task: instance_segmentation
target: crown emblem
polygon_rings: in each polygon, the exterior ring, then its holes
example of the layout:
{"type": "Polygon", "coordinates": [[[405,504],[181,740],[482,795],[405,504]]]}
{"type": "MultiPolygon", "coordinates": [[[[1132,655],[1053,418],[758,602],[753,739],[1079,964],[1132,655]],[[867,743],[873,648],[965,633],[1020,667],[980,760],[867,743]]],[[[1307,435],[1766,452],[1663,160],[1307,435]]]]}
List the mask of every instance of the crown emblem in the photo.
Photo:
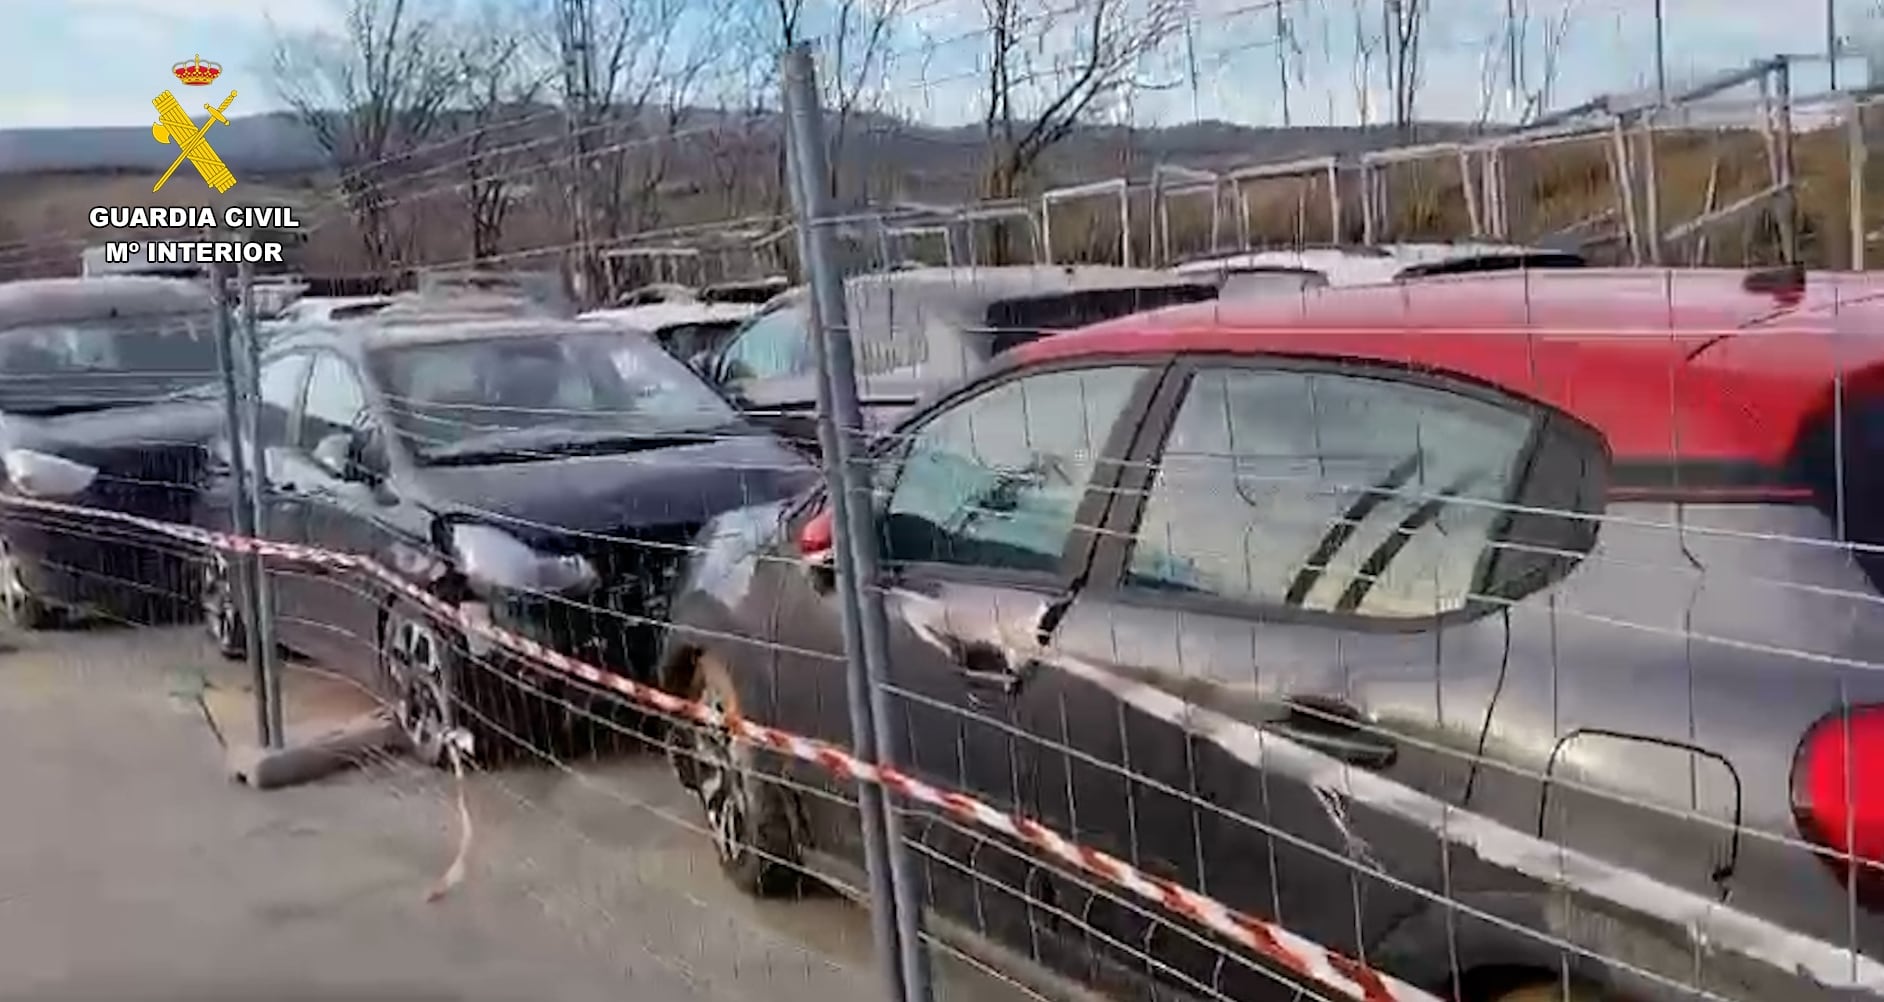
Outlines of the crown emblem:
{"type": "Polygon", "coordinates": [[[174,64],[172,70],[177,79],[185,85],[196,86],[205,86],[211,84],[219,77],[222,70],[220,64],[202,60],[199,53],[193,60],[184,61],[174,64]]]}

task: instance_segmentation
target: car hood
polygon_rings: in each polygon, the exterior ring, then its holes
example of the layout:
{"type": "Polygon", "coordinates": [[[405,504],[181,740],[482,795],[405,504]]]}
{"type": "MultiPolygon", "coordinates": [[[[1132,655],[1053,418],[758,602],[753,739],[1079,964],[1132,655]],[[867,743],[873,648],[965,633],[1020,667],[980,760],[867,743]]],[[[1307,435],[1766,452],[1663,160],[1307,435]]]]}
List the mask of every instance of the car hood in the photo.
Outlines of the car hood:
{"type": "Polygon", "coordinates": [[[415,478],[427,506],[447,516],[494,518],[522,537],[547,536],[569,531],[598,533],[663,526],[698,525],[723,512],[798,494],[816,479],[816,471],[804,457],[767,435],[741,434],[697,444],[620,454],[590,455],[481,466],[420,468],[415,478]]]}
{"type": "Polygon", "coordinates": [[[95,464],[107,456],[178,448],[196,451],[223,429],[224,413],[219,401],[207,398],[187,398],[60,415],[40,416],[13,413],[0,415],[0,443],[7,448],[28,448],[95,464]]]}
{"type": "MultiPolygon", "coordinates": [[[[748,410],[763,411],[768,409],[797,410],[815,410],[818,393],[818,376],[815,372],[742,383],[738,388],[748,410]]],[[[860,406],[866,411],[908,408],[927,396],[935,386],[909,369],[858,378],[858,393],[860,406]]]]}

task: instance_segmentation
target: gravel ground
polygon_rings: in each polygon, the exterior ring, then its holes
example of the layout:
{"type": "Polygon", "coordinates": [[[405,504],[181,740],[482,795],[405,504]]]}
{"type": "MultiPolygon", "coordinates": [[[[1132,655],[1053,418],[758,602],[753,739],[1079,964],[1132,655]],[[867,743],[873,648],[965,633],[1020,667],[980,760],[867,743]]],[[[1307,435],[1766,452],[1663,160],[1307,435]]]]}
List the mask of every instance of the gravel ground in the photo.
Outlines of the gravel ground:
{"type": "MultiPolygon", "coordinates": [[[[882,997],[864,914],[839,899],[757,904],[725,885],[695,824],[696,810],[654,756],[631,755],[577,768],[514,768],[470,777],[463,785],[474,831],[467,879],[436,902],[427,899],[458,848],[456,788],[449,777],[391,759],[305,787],[258,793],[225,779],[216,727],[235,735],[253,727],[239,672],[206,652],[194,629],[81,631],[0,637],[0,733],[7,804],[0,812],[0,1000],[355,1001],[872,999],[882,997]]],[[[298,671],[289,687],[291,722],[343,712],[356,697],[298,671]]],[[[941,998],[999,1002],[1024,996],[1000,980],[951,962],[939,969],[941,998]]]]}

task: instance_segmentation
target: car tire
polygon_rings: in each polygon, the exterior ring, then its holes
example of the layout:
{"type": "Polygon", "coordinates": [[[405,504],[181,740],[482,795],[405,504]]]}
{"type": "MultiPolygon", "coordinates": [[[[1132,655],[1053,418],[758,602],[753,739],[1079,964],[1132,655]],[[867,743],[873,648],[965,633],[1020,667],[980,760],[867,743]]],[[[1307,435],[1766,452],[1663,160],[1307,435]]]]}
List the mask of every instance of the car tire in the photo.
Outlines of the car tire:
{"type": "Polygon", "coordinates": [[[22,631],[38,630],[52,625],[55,617],[53,609],[32,592],[27,582],[21,559],[13,547],[4,537],[0,537],[0,626],[22,631]]]}
{"type": "MultiPolygon", "coordinates": [[[[720,867],[732,883],[744,893],[763,898],[794,896],[802,890],[801,854],[789,801],[782,789],[757,775],[752,746],[732,740],[729,734],[688,723],[672,725],[670,750],[679,778],[699,799],[720,867]]],[[[727,715],[738,713],[738,697],[726,666],[712,654],[698,655],[681,694],[727,715]]]]}
{"type": "Polygon", "coordinates": [[[235,591],[235,582],[227,555],[220,552],[211,552],[204,560],[199,600],[205,629],[220,656],[233,661],[245,657],[247,648],[246,625],[235,591]]]}
{"type": "Polygon", "coordinates": [[[463,643],[455,631],[435,621],[415,605],[402,600],[394,602],[383,618],[377,645],[378,670],[389,697],[394,721],[401,731],[410,753],[426,766],[449,767],[455,757],[465,761],[484,753],[490,730],[477,724],[477,706],[466,706],[468,665],[462,653],[463,643]]]}
{"type": "Polygon", "coordinates": [[[1493,994],[1486,998],[1484,1002],[1603,1002],[1598,994],[1574,983],[1568,986],[1556,981],[1537,981],[1493,994]]]}

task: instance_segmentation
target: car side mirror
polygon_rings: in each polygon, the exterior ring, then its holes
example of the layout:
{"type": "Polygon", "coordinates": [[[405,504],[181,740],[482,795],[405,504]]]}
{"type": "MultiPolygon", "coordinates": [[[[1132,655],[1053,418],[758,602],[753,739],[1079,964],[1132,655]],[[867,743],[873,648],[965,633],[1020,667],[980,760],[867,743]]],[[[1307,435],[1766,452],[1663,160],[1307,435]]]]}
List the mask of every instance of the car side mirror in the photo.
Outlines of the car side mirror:
{"type": "Polygon", "coordinates": [[[323,437],[316,445],[312,452],[313,459],[330,473],[343,479],[352,479],[350,475],[353,440],[352,435],[345,433],[335,433],[323,437]]]}
{"type": "Polygon", "coordinates": [[[377,484],[384,472],[384,453],[376,444],[377,436],[346,432],[337,432],[322,438],[311,453],[317,463],[344,481],[368,484],[377,484]]]}

